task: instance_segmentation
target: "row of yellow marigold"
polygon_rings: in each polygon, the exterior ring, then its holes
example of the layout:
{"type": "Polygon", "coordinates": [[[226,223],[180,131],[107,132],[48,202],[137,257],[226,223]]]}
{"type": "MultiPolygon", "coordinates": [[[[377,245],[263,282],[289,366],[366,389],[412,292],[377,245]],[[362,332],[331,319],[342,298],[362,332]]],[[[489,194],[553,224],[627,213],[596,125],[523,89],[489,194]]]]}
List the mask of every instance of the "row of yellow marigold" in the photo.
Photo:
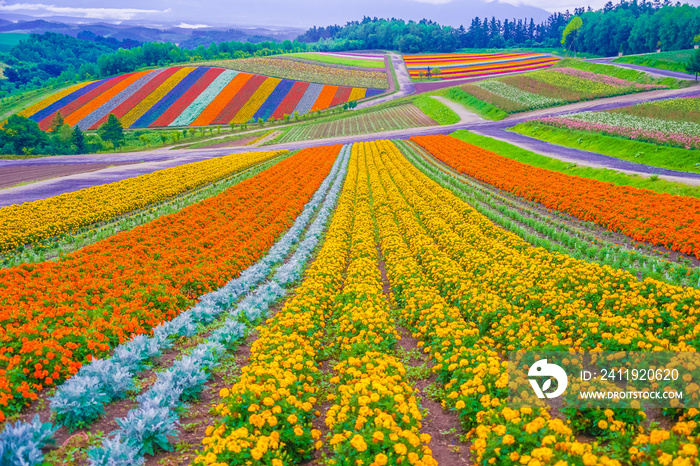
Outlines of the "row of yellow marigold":
{"type": "MultiPolygon", "coordinates": [[[[567,464],[621,464],[590,445],[576,442],[571,428],[585,430],[629,447],[621,459],[639,464],[652,464],[657,457],[665,464],[697,464],[697,452],[693,435],[697,434],[697,410],[688,410],[671,433],[655,430],[645,435],[638,426],[645,417],[641,411],[600,409],[570,410],[572,423],[552,418],[547,410],[527,408],[516,410],[506,407],[507,365],[497,351],[542,348],[555,350],[570,346],[582,350],[595,334],[630,335],[629,342],[617,343],[631,349],[691,349],[685,344],[691,337],[687,332],[679,333],[685,324],[694,328],[697,290],[678,288],[648,280],[642,284],[618,271],[529,248],[516,237],[493,226],[447,191],[435,185],[409,164],[392,144],[384,142],[376,150],[377,175],[384,189],[373,189],[382,247],[398,306],[403,307],[407,324],[426,345],[425,350],[440,363],[433,368],[445,390],[444,405],[458,412],[465,428],[475,437],[472,449],[478,464],[499,464],[507,458],[514,463],[534,465],[567,464]],[[592,289],[598,292],[598,303],[589,310],[592,289]],[[636,325],[626,324],[620,315],[636,319],[636,325]],[[665,325],[676,326],[676,333],[664,333],[665,325]],[[555,320],[552,316],[573,305],[555,320]],[[572,284],[561,280],[567,274],[572,284]],[[568,284],[573,290],[561,290],[568,284]]],[[[608,342],[593,340],[591,347],[605,349],[608,342]]]]}

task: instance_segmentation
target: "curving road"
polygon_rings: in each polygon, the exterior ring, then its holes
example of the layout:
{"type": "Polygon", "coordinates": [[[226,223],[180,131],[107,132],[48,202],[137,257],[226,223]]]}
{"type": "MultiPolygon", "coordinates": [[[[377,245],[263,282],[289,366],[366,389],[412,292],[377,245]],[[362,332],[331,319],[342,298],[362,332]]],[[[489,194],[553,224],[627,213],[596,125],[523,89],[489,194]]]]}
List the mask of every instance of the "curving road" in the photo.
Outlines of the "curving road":
{"type": "MultiPolygon", "coordinates": [[[[535,118],[587,111],[607,110],[637,103],[680,97],[700,97],[700,86],[683,89],[658,90],[571,104],[559,107],[516,114],[497,122],[484,120],[468,111],[460,105],[443,98],[436,97],[457,112],[461,119],[458,124],[405,129],[378,133],[295,142],[255,148],[249,146],[235,147],[165,150],[161,149],[130,153],[76,155],[17,160],[0,160],[0,168],[21,167],[64,164],[124,164],[99,170],[71,175],[0,190],[0,207],[36,200],[93,186],[104,184],[170,167],[230,154],[282,149],[295,149],[332,144],[342,144],[383,139],[406,138],[413,136],[432,134],[449,134],[460,128],[518,145],[539,154],[586,166],[611,169],[644,176],[657,175],[668,180],[700,185],[700,174],[659,168],[577,149],[564,147],[511,132],[506,130],[520,122],[535,118]]],[[[400,90],[396,93],[371,102],[375,104],[411,94],[414,88],[400,55],[389,54],[396,70],[400,90]]]]}
{"type": "Polygon", "coordinates": [[[592,59],[588,59],[587,61],[604,64],[609,64],[624,68],[632,69],[645,72],[654,77],[670,77],[683,80],[696,80],[696,76],[694,74],[672,71],[656,68],[632,64],[616,62],[612,62],[619,57],[606,57],[608,58],[592,59]]]}

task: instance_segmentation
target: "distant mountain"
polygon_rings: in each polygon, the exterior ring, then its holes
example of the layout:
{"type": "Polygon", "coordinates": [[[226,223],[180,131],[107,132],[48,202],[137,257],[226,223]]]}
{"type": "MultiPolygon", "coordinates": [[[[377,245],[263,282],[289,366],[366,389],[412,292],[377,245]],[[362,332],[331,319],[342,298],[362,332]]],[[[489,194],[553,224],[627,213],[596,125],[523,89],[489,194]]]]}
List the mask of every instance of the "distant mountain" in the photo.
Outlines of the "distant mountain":
{"type": "MultiPolygon", "coordinates": [[[[360,20],[365,16],[419,21],[424,18],[444,25],[468,27],[474,17],[485,18],[512,19],[533,18],[536,23],[544,21],[552,14],[544,9],[525,5],[517,6],[496,0],[489,2],[485,0],[453,0],[448,3],[437,4],[405,0],[356,0],[343,2],[322,0],[261,0],[252,1],[234,10],[227,7],[229,0],[208,0],[209,12],[219,7],[218,21],[229,19],[238,23],[257,24],[264,20],[266,24],[305,27],[335,24],[344,25],[347,21],[360,20]]],[[[206,21],[206,12],[192,11],[190,22],[206,21]]],[[[172,14],[180,13],[174,6],[172,14]]]]}
{"type": "Polygon", "coordinates": [[[74,37],[83,36],[87,33],[114,39],[121,41],[127,39],[140,42],[173,42],[185,48],[195,48],[200,45],[207,46],[213,42],[230,41],[234,40],[243,42],[247,41],[257,43],[268,40],[284,41],[294,39],[305,30],[298,28],[272,29],[261,27],[243,27],[234,29],[219,27],[178,27],[181,22],[164,24],[160,27],[142,25],[135,21],[125,21],[118,24],[113,24],[105,22],[85,23],[77,23],[77,18],[63,17],[61,22],[57,17],[38,19],[32,19],[23,15],[14,15],[15,22],[4,19],[0,20],[0,33],[7,32],[38,33],[54,32],[69,35],[74,37]]]}
{"type": "MultiPolygon", "coordinates": [[[[118,7],[122,9],[137,9],[148,8],[161,13],[143,14],[134,19],[121,21],[109,25],[116,28],[143,26],[147,28],[168,31],[183,23],[193,26],[204,24],[212,30],[225,31],[231,29],[242,31],[248,35],[285,39],[291,38],[312,26],[344,25],[349,21],[361,20],[364,16],[418,21],[425,18],[444,25],[468,27],[474,17],[505,19],[516,19],[533,18],[537,24],[545,20],[551,15],[548,11],[537,7],[523,5],[517,6],[497,0],[454,0],[438,4],[425,2],[437,0],[363,0],[341,1],[315,0],[256,0],[247,2],[226,0],[207,0],[201,4],[197,2],[172,2],[168,0],[121,0],[118,7]],[[249,27],[260,26],[261,31],[250,32],[249,27]]],[[[83,26],[101,21],[77,17],[53,15],[42,16],[27,11],[1,15],[5,20],[26,22],[40,18],[48,22],[83,26]]],[[[135,31],[129,38],[136,40],[152,40],[152,33],[140,35],[135,31]]]]}

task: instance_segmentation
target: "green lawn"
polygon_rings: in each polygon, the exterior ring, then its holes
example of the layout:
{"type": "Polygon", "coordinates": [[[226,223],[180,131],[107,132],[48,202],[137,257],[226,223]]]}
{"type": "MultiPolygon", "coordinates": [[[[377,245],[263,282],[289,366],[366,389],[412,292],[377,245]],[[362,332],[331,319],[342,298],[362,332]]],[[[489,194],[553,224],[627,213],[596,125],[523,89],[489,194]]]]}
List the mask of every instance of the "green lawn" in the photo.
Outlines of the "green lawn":
{"type": "Polygon", "coordinates": [[[458,123],[460,120],[459,116],[452,110],[448,107],[434,98],[424,94],[416,98],[413,102],[421,111],[441,125],[446,125],[458,123]]]}
{"type": "Polygon", "coordinates": [[[459,87],[451,87],[444,94],[444,96],[455,102],[456,102],[473,111],[486,119],[498,121],[507,117],[508,113],[494,105],[476,98],[459,87]]]}
{"type": "Polygon", "coordinates": [[[612,61],[614,62],[625,63],[661,69],[671,71],[682,72],[686,72],[685,65],[690,59],[694,52],[693,48],[685,50],[673,51],[630,56],[623,56],[612,61]]]}
{"type": "Polygon", "coordinates": [[[23,92],[6,97],[0,99],[0,121],[4,120],[13,114],[17,113],[26,108],[48,97],[52,94],[66,87],[73,85],[75,83],[69,83],[56,87],[51,87],[41,88],[23,92]]]}
{"type": "Polygon", "coordinates": [[[568,147],[584,150],[657,167],[692,172],[700,172],[700,151],[696,150],[665,146],[595,133],[559,128],[534,122],[525,122],[512,127],[512,131],[552,143],[568,147]]]}
{"type": "Polygon", "coordinates": [[[350,58],[331,56],[315,53],[292,53],[290,54],[285,54],[280,56],[276,56],[273,58],[282,57],[282,58],[286,57],[301,58],[315,61],[323,63],[342,65],[351,66],[355,66],[371,68],[384,68],[385,66],[384,61],[371,60],[367,60],[355,58],[350,58]]]}
{"type": "Polygon", "coordinates": [[[663,193],[700,198],[700,186],[694,186],[666,181],[662,179],[654,180],[635,175],[628,175],[614,170],[584,167],[537,154],[514,145],[488,137],[479,135],[463,130],[458,130],[450,135],[461,140],[494,152],[505,157],[537,167],[559,172],[616,184],[651,190],[658,193],[663,193]]]}

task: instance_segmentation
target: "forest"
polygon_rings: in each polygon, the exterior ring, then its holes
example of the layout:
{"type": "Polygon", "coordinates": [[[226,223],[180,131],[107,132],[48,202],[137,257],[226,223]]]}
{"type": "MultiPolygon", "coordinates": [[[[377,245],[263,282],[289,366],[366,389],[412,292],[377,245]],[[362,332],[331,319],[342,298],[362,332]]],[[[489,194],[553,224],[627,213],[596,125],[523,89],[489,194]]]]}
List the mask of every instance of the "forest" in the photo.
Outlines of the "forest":
{"type": "Polygon", "coordinates": [[[228,42],[212,43],[206,48],[202,45],[191,50],[170,43],[147,42],[142,44],[129,40],[119,41],[90,34],[77,38],[51,32],[43,34],[33,34],[5,53],[0,53],[0,61],[6,65],[4,73],[7,78],[0,80],[0,97],[19,92],[57,84],[102,78],[129,72],[146,67],[167,66],[176,63],[205,60],[241,58],[291,52],[307,51],[311,48],[308,44],[289,40],[281,42],[268,41],[257,43],[232,41],[228,42]]]}
{"type": "Polygon", "coordinates": [[[474,18],[467,27],[454,28],[440,25],[427,19],[416,22],[394,19],[382,19],[365,17],[362,21],[349,22],[344,26],[313,27],[297,38],[301,42],[315,43],[320,49],[395,49],[405,53],[436,52],[450,53],[462,48],[559,47],[563,30],[573,16],[579,16],[583,22],[573,45],[579,51],[602,56],[616,55],[620,51],[627,54],[652,52],[659,48],[663,50],[675,50],[692,48],[694,36],[700,34],[700,9],[686,4],[666,2],[622,1],[615,5],[609,1],[602,9],[595,11],[589,7],[576,8],[574,12],[554,13],[544,22],[538,24],[531,18],[520,19],[474,18]]]}

